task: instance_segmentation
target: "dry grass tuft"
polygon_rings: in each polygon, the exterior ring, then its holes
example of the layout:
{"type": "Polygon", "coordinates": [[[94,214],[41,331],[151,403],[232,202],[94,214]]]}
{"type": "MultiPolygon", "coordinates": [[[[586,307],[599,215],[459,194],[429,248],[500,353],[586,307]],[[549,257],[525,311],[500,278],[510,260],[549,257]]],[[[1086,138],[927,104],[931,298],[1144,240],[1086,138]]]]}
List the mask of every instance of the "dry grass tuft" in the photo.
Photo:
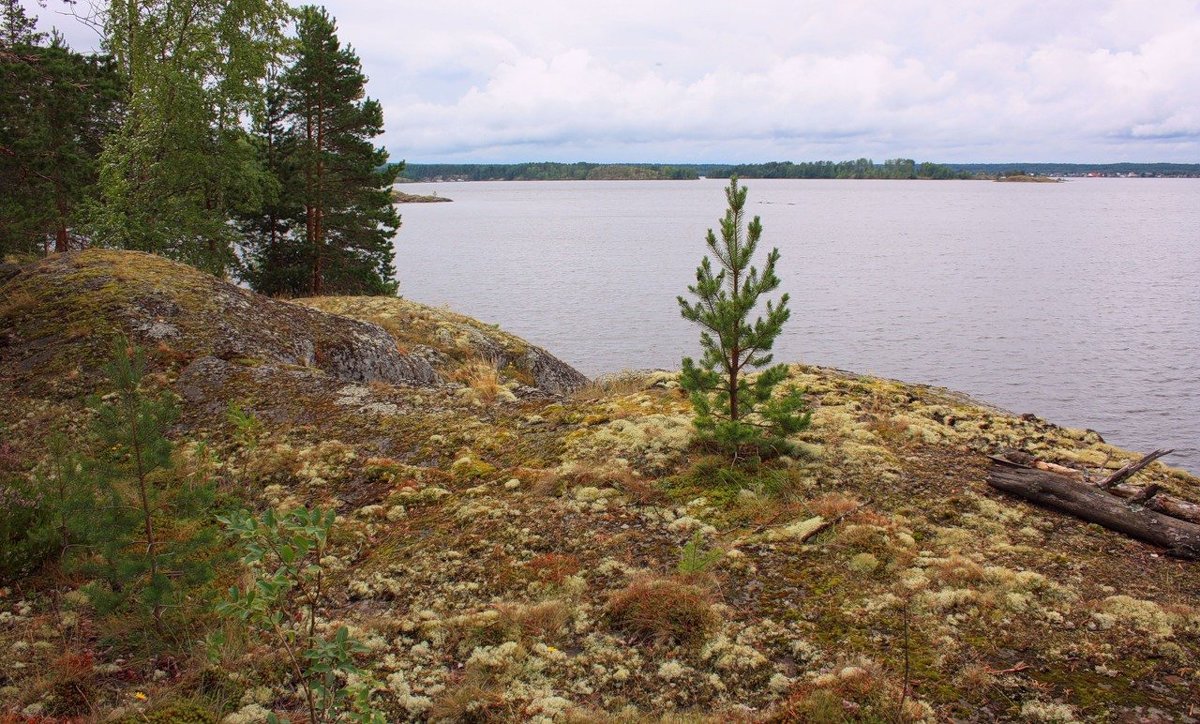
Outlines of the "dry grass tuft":
{"type": "Polygon", "coordinates": [[[549,643],[560,638],[566,625],[571,620],[571,607],[561,600],[549,600],[535,604],[520,604],[510,603],[497,605],[495,609],[499,615],[498,624],[501,628],[516,633],[521,637],[549,643]]]}
{"type": "Polygon", "coordinates": [[[476,360],[465,365],[453,373],[452,378],[456,381],[465,384],[475,391],[481,400],[487,403],[495,402],[500,396],[504,388],[500,374],[494,365],[482,360],[476,360]]]}
{"type": "Polygon", "coordinates": [[[946,583],[960,584],[978,583],[984,579],[984,572],[982,567],[977,563],[959,554],[954,554],[947,559],[934,564],[938,579],[946,583]]]}
{"type": "Polygon", "coordinates": [[[591,381],[570,395],[571,400],[577,402],[593,402],[612,397],[619,397],[637,393],[645,389],[646,381],[636,374],[622,374],[619,375],[591,381]]]}
{"type": "Polygon", "coordinates": [[[823,494],[807,503],[807,507],[813,514],[818,515],[828,520],[833,520],[859,506],[861,502],[856,498],[837,492],[823,494]]]}
{"type": "Polygon", "coordinates": [[[25,289],[19,288],[7,293],[6,298],[0,301],[0,317],[5,317],[17,314],[25,311],[26,309],[34,307],[37,303],[36,297],[25,289]]]}
{"type": "Polygon", "coordinates": [[[540,481],[534,490],[541,490],[545,494],[558,494],[566,483],[577,486],[585,486],[616,489],[635,503],[641,505],[667,505],[670,501],[670,497],[656,485],[656,481],[644,478],[627,467],[607,465],[595,465],[577,460],[551,482],[540,481]]]}
{"type": "Polygon", "coordinates": [[[826,674],[794,687],[786,699],[759,721],[775,724],[798,722],[890,721],[908,722],[925,720],[931,713],[924,704],[908,696],[901,711],[901,684],[886,675],[882,668],[873,662],[861,662],[860,666],[847,666],[836,673],[826,674]]]}
{"type": "Polygon", "coordinates": [[[535,495],[546,497],[558,497],[563,491],[567,481],[554,470],[549,469],[538,472],[530,487],[530,492],[535,495]]]}
{"type": "Polygon", "coordinates": [[[699,645],[718,620],[712,609],[712,596],[708,591],[698,586],[672,578],[648,578],[637,579],[625,588],[612,593],[605,608],[605,616],[614,629],[632,637],[639,643],[699,645]]]}
{"type": "Polygon", "coordinates": [[[478,675],[475,671],[469,671],[456,681],[452,680],[434,702],[429,712],[429,722],[465,722],[478,723],[495,722],[507,720],[510,713],[505,711],[504,688],[498,684],[478,675]]]}
{"type": "Polygon", "coordinates": [[[894,441],[902,437],[909,427],[909,423],[905,420],[894,417],[894,401],[888,399],[881,392],[876,392],[864,406],[864,412],[866,416],[865,427],[873,432],[882,439],[888,441],[894,441]]]}
{"type": "Polygon", "coordinates": [[[582,568],[578,557],[569,554],[547,553],[533,558],[528,564],[529,568],[539,580],[557,585],[561,585],[565,579],[577,573],[582,568]]]}

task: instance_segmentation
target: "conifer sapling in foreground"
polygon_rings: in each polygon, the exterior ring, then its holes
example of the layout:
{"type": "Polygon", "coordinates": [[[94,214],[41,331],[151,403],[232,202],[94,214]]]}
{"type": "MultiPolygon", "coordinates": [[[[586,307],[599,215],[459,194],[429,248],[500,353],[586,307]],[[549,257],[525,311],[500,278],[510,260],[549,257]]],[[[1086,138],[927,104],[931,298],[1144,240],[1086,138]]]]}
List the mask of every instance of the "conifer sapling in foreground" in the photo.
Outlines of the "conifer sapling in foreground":
{"type": "Polygon", "coordinates": [[[696,283],[688,288],[697,301],[678,298],[682,317],[701,326],[700,340],[703,354],[698,363],[688,356],[684,358],[680,384],[690,395],[696,415],[694,422],[701,441],[727,452],[736,461],[744,454],[762,457],[785,454],[794,450],[786,437],[807,428],[811,421],[802,392],[794,387],[777,396],[773,390],[789,376],[786,364],[772,365],[750,380],[747,370],[768,366],[772,360],[771,350],[790,314],[786,292],[777,303],[766,301],[766,316],[749,321],[760,296],[778,289],[780,281],[774,272],[780,251],[771,251],[761,272],[750,264],[763,230],[758,216],[744,224],[744,209],[747,193],[734,176],[725,192],[729,206],[721,223],[721,239],[709,229],[706,242],[719,268],[714,272],[714,264],[706,254],[696,272],[696,283]]]}

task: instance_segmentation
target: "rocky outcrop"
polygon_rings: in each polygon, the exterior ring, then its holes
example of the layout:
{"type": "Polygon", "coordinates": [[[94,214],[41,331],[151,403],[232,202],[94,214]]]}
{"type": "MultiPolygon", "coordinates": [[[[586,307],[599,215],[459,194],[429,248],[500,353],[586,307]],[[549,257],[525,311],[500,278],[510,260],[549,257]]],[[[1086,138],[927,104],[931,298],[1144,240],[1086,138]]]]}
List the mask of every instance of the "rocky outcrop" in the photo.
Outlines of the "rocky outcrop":
{"type": "Polygon", "coordinates": [[[520,366],[528,369],[539,389],[558,394],[565,394],[575,391],[587,383],[587,378],[576,370],[539,347],[529,347],[523,358],[515,362],[520,366]]]}
{"type": "Polygon", "coordinates": [[[447,379],[458,378],[467,366],[482,361],[494,367],[502,377],[539,393],[558,396],[568,394],[587,384],[588,379],[572,367],[548,352],[496,327],[448,310],[425,305],[405,299],[380,297],[318,297],[298,301],[314,308],[378,324],[392,336],[397,344],[426,360],[447,379]]]}
{"type": "Polygon", "coordinates": [[[114,335],[124,335],[148,349],[154,359],[166,368],[180,370],[197,359],[223,360],[256,367],[292,367],[350,382],[427,386],[463,380],[463,368],[485,361],[519,393],[563,396],[588,382],[577,370],[544,350],[474,319],[400,299],[380,297],[337,297],[282,301],[265,297],[187,266],[145,253],[96,249],[50,257],[24,266],[6,265],[0,288],[0,329],[6,330],[0,348],[0,369],[12,375],[14,382],[61,388],[63,396],[89,391],[114,335]]]}
{"type": "Polygon", "coordinates": [[[431,386],[441,379],[425,359],[400,352],[391,336],[376,324],[329,314],[303,305],[270,299],[186,266],[150,254],[91,249],[84,252],[59,255],[28,265],[9,278],[0,292],[7,301],[0,313],[13,338],[0,354],[0,363],[33,377],[76,364],[86,374],[110,337],[121,333],[175,364],[206,357],[261,365],[286,365],[306,368],[349,381],[431,386]]]}

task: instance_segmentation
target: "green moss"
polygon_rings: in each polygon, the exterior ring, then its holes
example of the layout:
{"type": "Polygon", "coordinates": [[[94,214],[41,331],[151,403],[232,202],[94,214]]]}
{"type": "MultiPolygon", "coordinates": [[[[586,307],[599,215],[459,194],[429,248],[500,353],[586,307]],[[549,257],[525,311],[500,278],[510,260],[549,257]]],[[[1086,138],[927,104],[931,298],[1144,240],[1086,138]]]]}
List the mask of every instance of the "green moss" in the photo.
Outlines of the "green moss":
{"type": "Polygon", "coordinates": [[[480,459],[469,456],[462,456],[451,465],[451,475],[456,482],[463,482],[477,480],[493,476],[497,469],[492,465],[480,459]]]}
{"type": "Polygon", "coordinates": [[[219,716],[201,705],[193,703],[173,703],[157,707],[146,713],[127,717],[117,720],[118,724],[217,724],[219,716]]]}

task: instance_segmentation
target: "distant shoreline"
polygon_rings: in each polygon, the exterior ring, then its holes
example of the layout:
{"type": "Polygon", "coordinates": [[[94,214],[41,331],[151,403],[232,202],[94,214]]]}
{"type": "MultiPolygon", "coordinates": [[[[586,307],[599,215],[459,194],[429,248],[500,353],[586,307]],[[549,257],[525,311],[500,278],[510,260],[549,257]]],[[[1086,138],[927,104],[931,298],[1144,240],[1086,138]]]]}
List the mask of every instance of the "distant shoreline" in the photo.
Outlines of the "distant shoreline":
{"type": "Polygon", "coordinates": [[[1154,163],[1078,164],[1050,163],[947,163],[917,162],[911,159],[890,159],[878,164],[867,157],[849,161],[776,162],[743,164],[572,163],[540,162],[494,164],[405,164],[398,183],[425,182],[575,180],[696,180],[702,178],[728,178],[734,175],[744,179],[929,180],[995,180],[1001,177],[1029,177],[1014,180],[1037,180],[1043,182],[1072,178],[1200,178],[1200,164],[1154,163]]]}

